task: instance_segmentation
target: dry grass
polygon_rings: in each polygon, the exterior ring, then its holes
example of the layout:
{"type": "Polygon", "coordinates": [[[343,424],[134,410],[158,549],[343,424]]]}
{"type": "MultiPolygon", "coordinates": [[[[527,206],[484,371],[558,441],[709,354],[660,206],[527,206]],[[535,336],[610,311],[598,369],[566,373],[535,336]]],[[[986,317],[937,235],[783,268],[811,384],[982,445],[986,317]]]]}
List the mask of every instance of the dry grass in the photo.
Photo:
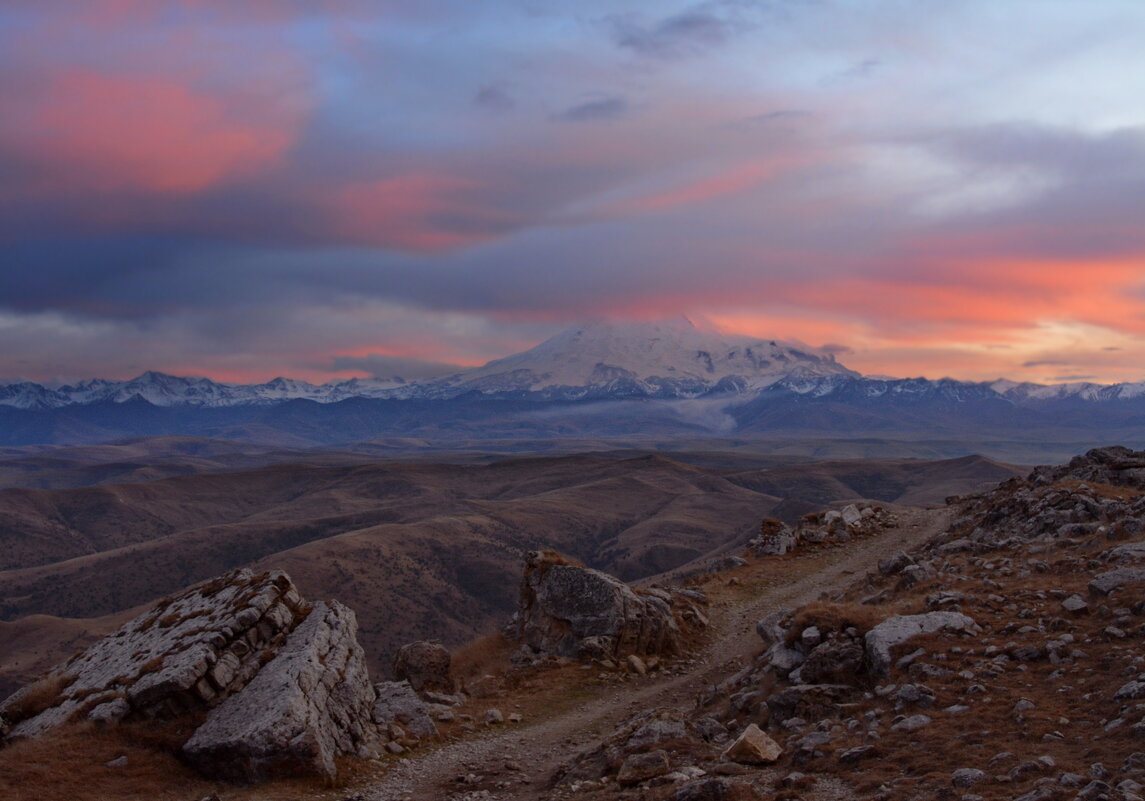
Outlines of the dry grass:
{"type": "Polygon", "coordinates": [[[181,747],[202,719],[194,715],[175,721],[130,723],[104,728],[85,723],[60,727],[39,739],[18,741],[0,750],[0,799],[7,801],[40,801],[60,799],[71,801],[186,801],[216,794],[228,801],[296,801],[302,797],[319,801],[340,801],[348,795],[344,788],[365,783],[378,778],[379,765],[370,761],[347,757],[337,760],[339,778],[334,784],[319,778],[301,778],[269,782],[248,788],[207,780],[185,765],[177,756],[181,747]],[[128,764],[111,768],[107,763],[125,756],[128,764]]]}
{"type": "Polygon", "coordinates": [[[895,612],[890,608],[853,603],[836,603],[819,601],[808,604],[800,608],[794,615],[792,625],[788,630],[787,637],[789,642],[795,641],[806,627],[817,626],[823,634],[842,631],[854,627],[861,636],[895,612]]]}
{"type": "MultiPolygon", "coordinates": [[[[104,801],[108,799],[146,799],[180,801],[191,797],[200,798],[211,793],[215,788],[177,760],[173,752],[171,731],[139,727],[99,730],[88,724],[63,727],[41,738],[17,742],[0,751],[0,797],[8,801],[41,801],[45,799],[67,799],[71,801],[104,801]],[[127,756],[127,765],[108,768],[107,763],[122,756],[127,756]]],[[[188,729],[185,734],[173,736],[185,740],[190,733],[188,729]]]]}
{"type": "Polygon", "coordinates": [[[61,673],[53,673],[39,680],[15,697],[9,705],[3,709],[3,713],[8,722],[13,725],[36,716],[59,703],[62,699],[64,691],[76,681],[77,676],[61,673]]]}
{"type": "Polygon", "coordinates": [[[1141,496],[1142,492],[1134,487],[1105,484],[1091,481],[1082,481],[1074,479],[1070,479],[1057,482],[1053,485],[1053,489],[1061,489],[1072,493],[1078,491],[1078,487],[1083,484],[1089,487],[1090,493],[1099,498],[1125,501],[1135,499],[1141,496]]]}
{"type": "Polygon", "coordinates": [[[497,633],[475,639],[451,653],[450,669],[455,679],[463,683],[481,678],[486,675],[502,675],[512,666],[509,658],[514,646],[503,634],[497,633]]]}

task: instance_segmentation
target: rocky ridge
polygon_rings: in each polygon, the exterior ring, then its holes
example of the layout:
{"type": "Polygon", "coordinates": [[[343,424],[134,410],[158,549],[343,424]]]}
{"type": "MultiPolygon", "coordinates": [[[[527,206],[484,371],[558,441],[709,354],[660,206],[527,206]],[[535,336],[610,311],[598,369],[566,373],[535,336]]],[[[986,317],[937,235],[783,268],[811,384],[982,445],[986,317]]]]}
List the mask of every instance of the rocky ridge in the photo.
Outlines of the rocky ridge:
{"type": "Polygon", "coordinates": [[[777,609],[756,623],[764,649],[754,661],[698,696],[694,710],[663,710],[636,717],[607,737],[600,747],[580,754],[556,777],[553,798],[724,798],[736,784],[735,797],[779,799],[812,797],[833,781],[846,789],[828,797],[867,799],[982,799],[1134,801],[1145,797],[1145,664],[1138,641],[1145,636],[1145,570],[1133,565],[1145,558],[1145,453],[1104,447],[1059,467],[1045,467],[979,496],[949,499],[961,515],[940,535],[915,551],[893,554],[852,587],[824,593],[819,601],[796,609],[777,609]],[[727,745],[758,729],[779,745],[767,765],[727,745]],[[637,781],[621,781],[625,765],[640,765],[650,773],[637,781]]]}

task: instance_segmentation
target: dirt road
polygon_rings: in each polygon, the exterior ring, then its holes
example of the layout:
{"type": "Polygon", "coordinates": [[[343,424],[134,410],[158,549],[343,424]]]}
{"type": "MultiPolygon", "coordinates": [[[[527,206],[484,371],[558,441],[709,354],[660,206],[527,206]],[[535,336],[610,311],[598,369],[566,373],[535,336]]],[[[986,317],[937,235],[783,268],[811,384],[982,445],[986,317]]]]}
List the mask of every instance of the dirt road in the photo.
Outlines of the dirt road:
{"type": "Polygon", "coordinates": [[[878,561],[900,550],[908,550],[945,529],[950,519],[948,510],[901,509],[898,513],[898,525],[876,537],[859,540],[824,552],[817,570],[780,579],[758,595],[712,612],[712,637],[689,673],[645,678],[641,683],[602,690],[600,695],[554,717],[470,738],[413,758],[399,765],[384,780],[360,791],[361,798],[371,801],[479,801],[539,801],[549,796],[548,784],[557,766],[599,742],[599,732],[607,732],[636,712],[653,707],[692,707],[696,695],[746,665],[761,645],[754,631],[755,620],[779,606],[796,606],[816,599],[825,588],[841,587],[877,568],[878,561]],[[461,777],[486,775],[491,771],[498,772],[496,789],[477,789],[457,780],[461,777]],[[505,770],[506,763],[513,763],[515,769],[505,770]]]}

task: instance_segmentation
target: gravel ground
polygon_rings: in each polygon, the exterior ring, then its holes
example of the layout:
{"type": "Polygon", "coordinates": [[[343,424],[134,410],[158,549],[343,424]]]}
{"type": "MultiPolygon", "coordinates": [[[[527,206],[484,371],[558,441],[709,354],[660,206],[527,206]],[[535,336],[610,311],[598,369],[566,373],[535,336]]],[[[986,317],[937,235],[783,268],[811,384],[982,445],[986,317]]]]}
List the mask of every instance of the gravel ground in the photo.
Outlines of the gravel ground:
{"type": "MultiPolygon", "coordinates": [[[[671,672],[642,680],[639,684],[605,690],[599,696],[559,715],[514,727],[488,731],[400,762],[384,779],[349,796],[367,801],[541,801],[552,796],[548,785],[555,770],[575,754],[596,744],[598,731],[608,731],[637,711],[655,707],[692,708],[697,693],[719,682],[748,662],[760,644],[754,632],[755,620],[780,605],[796,606],[816,599],[825,588],[841,587],[877,568],[877,562],[898,551],[910,549],[945,529],[949,522],[947,510],[898,509],[898,525],[877,536],[848,543],[827,553],[824,566],[814,572],[780,581],[761,594],[740,603],[712,610],[713,632],[703,653],[684,667],[683,672],[671,672]]],[[[814,796],[822,801],[850,798],[844,787],[820,786],[814,796]]]]}

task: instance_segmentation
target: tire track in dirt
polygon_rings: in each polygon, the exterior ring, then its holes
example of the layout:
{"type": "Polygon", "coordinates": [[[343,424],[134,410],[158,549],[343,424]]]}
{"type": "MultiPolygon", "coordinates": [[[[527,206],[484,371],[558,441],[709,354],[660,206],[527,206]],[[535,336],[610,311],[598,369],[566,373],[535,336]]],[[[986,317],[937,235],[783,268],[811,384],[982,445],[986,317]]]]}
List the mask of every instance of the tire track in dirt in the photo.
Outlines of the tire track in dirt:
{"type": "Polygon", "coordinates": [[[466,786],[456,782],[456,777],[484,773],[511,760],[524,770],[501,772],[501,780],[512,783],[509,788],[469,794],[487,801],[540,801],[548,795],[548,784],[556,768],[576,754],[599,743],[596,731],[610,731],[634,713],[654,707],[693,707],[696,696],[748,664],[761,645],[754,629],[756,620],[779,606],[798,606],[817,599],[823,589],[844,587],[876,569],[879,561],[900,550],[910,550],[946,529],[950,518],[949,509],[902,508],[896,511],[898,525],[875,537],[857,540],[824,554],[826,564],[819,569],[768,589],[751,599],[713,611],[710,638],[688,673],[651,677],[643,684],[602,690],[598,696],[556,716],[514,728],[471,737],[402,762],[382,780],[361,790],[361,797],[370,801],[415,801],[466,797],[466,786]]]}

